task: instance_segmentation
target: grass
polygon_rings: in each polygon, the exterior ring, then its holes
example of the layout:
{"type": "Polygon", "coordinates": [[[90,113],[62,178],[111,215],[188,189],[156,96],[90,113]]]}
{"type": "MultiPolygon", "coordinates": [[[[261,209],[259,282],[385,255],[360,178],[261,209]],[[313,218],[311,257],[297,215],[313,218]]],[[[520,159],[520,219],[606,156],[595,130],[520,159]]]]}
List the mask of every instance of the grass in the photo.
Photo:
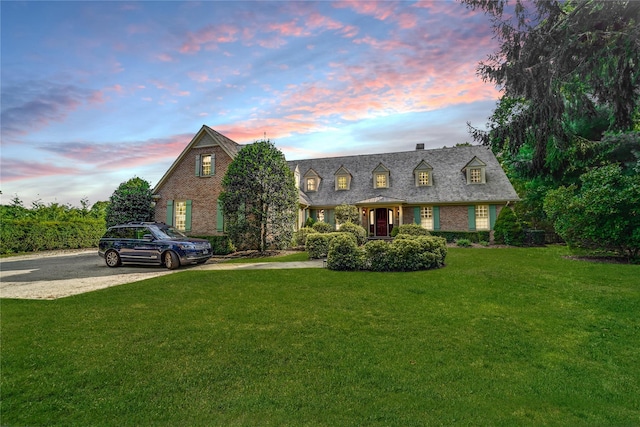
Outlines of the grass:
{"type": "Polygon", "coordinates": [[[309,257],[307,252],[300,251],[284,255],[266,257],[248,258],[235,258],[223,262],[227,263],[251,263],[274,262],[287,262],[308,261],[309,257]]]}
{"type": "Polygon", "coordinates": [[[640,370],[636,349],[640,348],[640,266],[593,263],[564,259],[564,247],[517,249],[450,249],[445,269],[411,273],[335,272],[324,269],[219,271],[189,271],[54,301],[2,300],[1,426],[29,425],[136,425],[416,426],[433,425],[640,425],[640,370]]]}

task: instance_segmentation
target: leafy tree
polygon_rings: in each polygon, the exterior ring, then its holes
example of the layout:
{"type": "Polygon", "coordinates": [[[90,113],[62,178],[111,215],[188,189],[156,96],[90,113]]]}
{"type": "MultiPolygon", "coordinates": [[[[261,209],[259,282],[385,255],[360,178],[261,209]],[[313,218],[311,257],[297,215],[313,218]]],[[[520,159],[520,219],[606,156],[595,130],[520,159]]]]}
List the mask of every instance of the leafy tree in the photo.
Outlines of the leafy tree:
{"type": "Polygon", "coordinates": [[[640,174],[625,174],[622,167],[618,165],[608,165],[589,172],[581,176],[582,186],[571,185],[567,187],[563,186],[548,193],[543,207],[554,224],[556,230],[567,243],[576,247],[613,249],[632,257],[637,257],[640,251],[640,174]]]}
{"type": "Polygon", "coordinates": [[[284,155],[268,140],[262,140],[243,147],[231,163],[222,182],[223,192],[220,197],[225,215],[227,233],[237,248],[256,249],[264,251],[271,247],[278,249],[287,247],[292,240],[298,205],[298,192],[295,186],[293,173],[287,165],[284,155]]]}
{"type": "Polygon", "coordinates": [[[335,217],[337,222],[341,224],[348,222],[355,224],[359,224],[359,210],[356,206],[352,205],[345,204],[341,204],[335,208],[335,217]]]}
{"type": "Polygon", "coordinates": [[[528,2],[517,0],[512,4],[505,0],[461,0],[470,7],[483,10],[490,16],[495,33],[500,42],[500,49],[479,65],[478,72],[485,81],[492,82],[501,88],[504,94],[489,121],[487,131],[470,128],[474,138],[492,146],[495,152],[503,150],[516,157],[523,147],[528,147],[530,156],[518,160],[533,174],[563,172],[568,147],[577,147],[594,140],[599,140],[603,130],[616,132],[632,130],[638,119],[640,84],[640,1],[585,0],[561,1],[535,0],[528,2]],[[575,129],[582,124],[592,128],[586,136],[575,129]]]}
{"type": "Polygon", "coordinates": [[[110,202],[106,208],[106,223],[107,227],[133,221],[152,221],[154,217],[155,208],[154,208],[150,183],[145,180],[138,177],[133,178],[120,184],[110,198],[110,202]]]}

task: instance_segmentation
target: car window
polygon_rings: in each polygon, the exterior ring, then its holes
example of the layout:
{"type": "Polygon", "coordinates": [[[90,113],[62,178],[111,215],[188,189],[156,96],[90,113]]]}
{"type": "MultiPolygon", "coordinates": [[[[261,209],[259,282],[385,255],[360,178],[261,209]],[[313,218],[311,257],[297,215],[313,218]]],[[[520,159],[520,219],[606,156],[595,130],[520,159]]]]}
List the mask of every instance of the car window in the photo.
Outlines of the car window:
{"type": "Polygon", "coordinates": [[[161,239],[182,238],[186,238],[188,237],[176,229],[172,227],[153,227],[155,232],[156,236],[161,239]]]}

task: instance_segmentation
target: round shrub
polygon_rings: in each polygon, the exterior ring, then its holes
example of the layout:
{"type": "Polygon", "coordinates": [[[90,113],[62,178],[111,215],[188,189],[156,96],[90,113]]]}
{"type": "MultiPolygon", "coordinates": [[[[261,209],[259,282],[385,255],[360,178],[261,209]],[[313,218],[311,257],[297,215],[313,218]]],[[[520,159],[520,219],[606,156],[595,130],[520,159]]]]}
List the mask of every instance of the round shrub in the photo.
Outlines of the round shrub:
{"type": "Polygon", "coordinates": [[[392,268],[390,261],[390,244],[383,240],[373,240],[366,243],[364,247],[365,255],[365,260],[363,264],[363,268],[374,271],[390,271],[392,268]]]}
{"type": "Polygon", "coordinates": [[[366,231],[362,226],[355,224],[351,222],[346,222],[340,226],[339,231],[342,232],[346,232],[350,233],[354,235],[356,239],[357,245],[360,246],[365,244],[367,240],[367,235],[366,231]]]}
{"type": "Polygon", "coordinates": [[[343,270],[348,271],[359,270],[362,265],[362,251],[357,245],[355,236],[350,233],[338,233],[330,241],[327,259],[327,268],[334,270],[343,270]]]}
{"type": "Polygon", "coordinates": [[[314,259],[323,258],[327,256],[328,252],[330,237],[329,233],[312,233],[307,235],[306,241],[305,248],[308,253],[310,259],[314,259]]]}
{"type": "Polygon", "coordinates": [[[294,245],[297,246],[305,246],[306,244],[306,240],[308,235],[313,233],[317,233],[318,232],[311,227],[303,227],[295,232],[294,235],[294,245]]]}
{"type": "Polygon", "coordinates": [[[334,227],[332,225],[322,221],[318,221],[313,224],[312,228],[317,232],[322,233],[329,233],[333,231],[334,231],[334,227]]]}
{"type": "Polygon", "coordinates": [[[392,234],[397,228],[397,235],[405,235],[424,236],[428,236],[430,235],[429,231],[419,225],[415,224],[404,224],[397,227],[392,230],[392,234]]]}
{"type": "Polygon", "coordinates": [[[503,244],[514,246],[522,246],[524,241],[524,231],[518,219],[513,211],[510,207],[506,206],[501,209],[496,221],[494,228],[494,243],[503,244]]]}

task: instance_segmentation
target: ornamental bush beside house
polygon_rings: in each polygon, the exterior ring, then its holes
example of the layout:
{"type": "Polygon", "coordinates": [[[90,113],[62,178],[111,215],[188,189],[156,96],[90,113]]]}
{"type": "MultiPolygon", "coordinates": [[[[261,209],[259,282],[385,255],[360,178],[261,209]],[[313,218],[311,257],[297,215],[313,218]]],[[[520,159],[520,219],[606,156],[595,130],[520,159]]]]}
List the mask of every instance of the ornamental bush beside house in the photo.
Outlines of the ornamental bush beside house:
{"type": "Polygon", "coordinates": [[[509,206],[504,206],[497,217],[494,229],[494,242],[500,244],[504,244],[512,246],[522,246],[524,241],[524,232],[520,222],[513,211],[509,206]]]}
{"type": "Polygon", "coordinates": [[[334,233],[336,234],[330,241],[327,259],[327,268],[334,270],[350,271],[359,270],[362,268],[363,260],[363,251],[357,244],[355,236],[350,233],[334,233]]]}
{"type": "Polygon", "coordinates": [[[324,258],[328,256],[329,248],[330,243],[332,239],[339,235],[344,234],[351,234],[349,233],[332,232],[330,233],[313,233],[307,235],[306,244],[306,250],[308,253],[310,259],[315,259],[324,258]]]}
{"type": "MultiPolygon", "coordinates": [[[[362,247],[355,246],[355,238],[350,243],[342,237],[337,237],[331,240],[327,258],[327,267],[336,270],[352,270],[357,269],[377,271],[415,271],[443,267],[447,251],[446,240],[440,237],[428,236],[419,236],[408,234],[400,234],[391,242],[376,240],[370,241],[362,247]]],[[[353,236],[348,233],[331,233],[333,234],[353,236]]]]}
{"type": "Polygon", "coordinates": [[[341,232],[345,232],[353,234],[356,239],[357,245],[361,246],[365,244],[367,240],[367,233],[365,229],[361,226],[350,222],[346,222],[340,226],[339,231],[341,232]]]}
{"type": "Polygon", "coordinates": [[[329,233],[334,231],[334,227],[330,224],[322,221],[318,221],[313,224],[312,228],[317,232],[322,233],[329,233]]]}
{"type": "Polygon", "coordinates": [[[309,234],[318,233],[318,232],[311,227],[302,227],[294,233],[294,246],[305,246],[307,237],[309,234]]]}

